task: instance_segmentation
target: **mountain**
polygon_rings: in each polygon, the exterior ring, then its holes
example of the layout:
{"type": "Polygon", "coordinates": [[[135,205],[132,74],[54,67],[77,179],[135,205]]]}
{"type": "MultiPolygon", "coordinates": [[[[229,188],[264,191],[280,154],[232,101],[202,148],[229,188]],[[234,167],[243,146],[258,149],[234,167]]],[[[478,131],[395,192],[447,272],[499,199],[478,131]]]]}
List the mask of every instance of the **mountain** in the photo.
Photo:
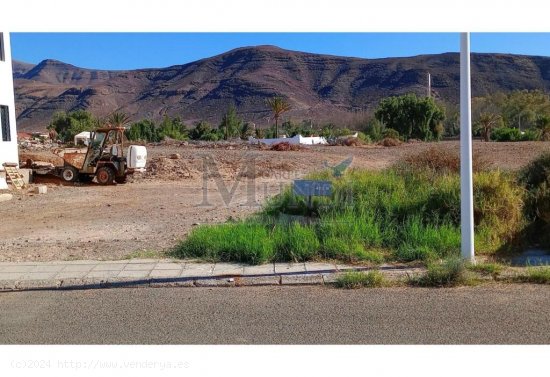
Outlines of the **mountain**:
{"type": "MultiPolygon", "coordinates": [[[[205,119],[217,124],[229,105],[233,103],[244,120],[262,125],[268,123],[270,115],[264,101],[276,94],[289,97],[293,110],[287,115],[295,119],[312,119],[317,122],[342,119],[354,112],[372,110],[382,97],[412,92],[425,95],[428,71],[432,77],[432,90],[436,97],[449,103],[459,103],[459,53],[449,53],[401,58],[367,59],[314,54],[280,49],[274,46],[257,46],[239,48],[219,55],[194,62],[165,68],[118,71],[96,70],[76,67],[56,60],[45,60],[34,66],[14,61],[14,70],[17,118],[19,128],[26,131],[43,129],[55,111],[63,110],[88,109],[98,116],[104,116],[116,110],[124,111],[134,120],[144,118],[161,119],[163,115],[178,116],[189,122],[205,119]]],[[[504,54],[472,54],[472,90],[474,96],[518,89],[535,89],[550,90],[550,58],[504,54]]]]}

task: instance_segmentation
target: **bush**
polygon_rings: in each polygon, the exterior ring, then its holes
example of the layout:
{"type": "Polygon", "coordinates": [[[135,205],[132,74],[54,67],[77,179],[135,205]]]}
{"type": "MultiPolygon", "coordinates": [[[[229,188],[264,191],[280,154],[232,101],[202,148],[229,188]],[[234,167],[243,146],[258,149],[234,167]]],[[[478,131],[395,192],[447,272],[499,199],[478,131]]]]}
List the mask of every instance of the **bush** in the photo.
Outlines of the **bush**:
{"type": "Polygon", "coordinates": [[[341,275],[337,278],[336,285],[341,288],[351,289],[355,289],[363,287],[368,287],[372,288],[377,287],[381,287],[385,285],[385,279],[383,275],[378,271],[370,271],[366,273],[357,271],[348,271],[341,275]]]}
{"type": "MultiPolygon", "coordinates": [[[[460,173],[460,156],[458,151],[451,150],[440,147],[431,147],[419,153],[407,156],[397,163],[396,166],[403,171],[407,171],[416,174],[423,171],[427,171],[432,175],[460,173]]],[[[473,159],[473,171],[478,172],[483,171],[488,169],[489,163],[474,152],[473,159]]]]}
{"type": "Polygon", "coordinates": [[[411,278],[410,283],[414,285],[436,287],[454,286],[462,284],[468,283],[465,264],[459,257],[455,257],[428,263],[426,274],[420,277],[415,277],[411,278]]]}
{"type": "Polygon", "coordinates": [[[390,128],[386,128],[382,133],[384,139],[385,138],[395,139],[399,140],[400,137],[399,132],[394,129],[390,128]]]}
{"type": "Polygon", "coordinates": [[[536,130],[529,130],[521,132],[518,128],[503,127],[495,129],[491,135],[491,140],[500,141],[533,141],[540,140],[540,133],[536,130]]]}
{"type": "Polygon", "coordinates": [[[383,146],[386,147],[393,147],[401,145],[401,141],[395,138],[385,138],[378,143],[378,144],[383,146]]]}
{"type": "Polygon", "coordinates": [[[545,153],[534,160],[519,172],[519,179],[527,191],[526,206],[526,213],[531,218],[538,218],[550,224],[550,153],[545,153]]]}

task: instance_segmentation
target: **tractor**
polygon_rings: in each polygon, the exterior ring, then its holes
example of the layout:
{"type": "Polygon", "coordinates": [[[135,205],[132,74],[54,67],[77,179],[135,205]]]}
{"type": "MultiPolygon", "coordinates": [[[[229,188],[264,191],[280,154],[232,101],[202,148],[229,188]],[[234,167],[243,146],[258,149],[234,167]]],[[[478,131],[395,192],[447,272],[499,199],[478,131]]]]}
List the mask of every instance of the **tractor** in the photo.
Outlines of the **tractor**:
{"type": "Polygon", "coordinates": [[[88,141],[86,151],[65,149],[56,153],[64,159],[64,166],[56,167],[54,174],[60,176],[65,182],[91,182],[95,176],[98,184],[107,185],[117,183],[125,183],[128,175],[135,171],[144,170],[147,156],[146,147],[131,145],[128,149],[127,155],[124,156],[123,150],[124,127],[114,127],[112,128],[100,128],[92,132],[88,141]]]}

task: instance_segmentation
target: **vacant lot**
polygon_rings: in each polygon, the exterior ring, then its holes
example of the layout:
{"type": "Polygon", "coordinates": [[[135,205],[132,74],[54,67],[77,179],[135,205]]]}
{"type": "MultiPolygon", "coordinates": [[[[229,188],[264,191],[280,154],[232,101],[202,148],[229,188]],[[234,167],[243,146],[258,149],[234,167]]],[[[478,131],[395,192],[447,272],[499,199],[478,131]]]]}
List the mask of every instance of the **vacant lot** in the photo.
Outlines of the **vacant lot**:
{"type": "MultiPolygon", "coordinates": [[[[317,171],[336,164],[350,156],[354,157],[352,167],[383,169],[403,157],[434,146],[458,150],[458,142],[451,141],[435,144],[415,143],[389,148],[375,146],[359,147],[313,147],[298,151],[278,152],[261,150],[244,146],[204,147],[180,144],[149,146],[149,171],[125,185],[103,187],[94,184],[65,186],[52,179],[42,181],[48,185],[48,193],[44,195],[20,194],[12,201],[3,203],[0,246],[0,261],[83,259],[118,259],[130,256],[146,256],[168,250],[196,224],[222,222],[230,218],[239,218],[254,212],[266,197],[277,194],[284,185],[312,171],[317,171]],[[181,155],[178,159],[166,158],[174,153],[181,155]]],[[[550,151],[550,143],[533,142],[515,143],[476,143],[474,148],[478,155],[495,167],[503,169],[518,169],[544,151],[550,151]]],[[[47,152],[21,152],[21,159],[47,160],[47,152]]]]}

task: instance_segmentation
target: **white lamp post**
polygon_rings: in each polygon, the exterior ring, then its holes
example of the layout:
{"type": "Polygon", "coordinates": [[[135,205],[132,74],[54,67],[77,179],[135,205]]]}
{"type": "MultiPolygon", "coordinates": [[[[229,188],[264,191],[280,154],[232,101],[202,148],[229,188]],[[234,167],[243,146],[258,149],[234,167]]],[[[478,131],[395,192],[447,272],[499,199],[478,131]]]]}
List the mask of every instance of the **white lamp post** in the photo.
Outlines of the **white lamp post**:
{"type": "Polygon", "coordinates": [[[462,258],[473,262],[475,261],[474,250],[474,228],[473,205],[473,185],[472,162],[472,137],[471,114],[471,86],[470,63],[470,33],[461,33],[460,68],[460,119],[461,123],[460,134],[460,152],[461,150],[460,163],[461,197],[461,252],[462,258]]]}

